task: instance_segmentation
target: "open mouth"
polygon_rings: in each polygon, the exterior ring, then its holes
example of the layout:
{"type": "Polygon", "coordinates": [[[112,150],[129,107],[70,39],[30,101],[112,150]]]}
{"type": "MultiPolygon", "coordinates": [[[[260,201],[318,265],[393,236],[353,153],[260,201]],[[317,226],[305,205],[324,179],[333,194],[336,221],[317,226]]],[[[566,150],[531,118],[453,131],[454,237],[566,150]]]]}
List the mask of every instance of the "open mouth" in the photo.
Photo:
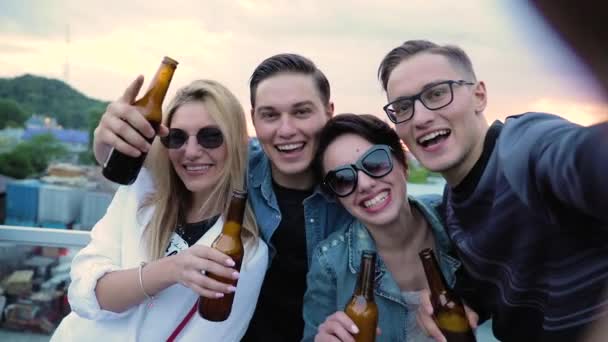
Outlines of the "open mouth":
{"type": "Polygon", "coordinates": [[[383,205],[385,201],[389,198],[389,192],[387,191],[382,191],[374,197],[368,200],[366,200],[362,202],[362,206],[367,209],[370,209],[379,207],[383,205]]]}
{"type": "Polygon", "coordinates": [[[438,144],[449,137],[452,131],[448,129],[441,129],[424,135],[417,139],[417,143],[423,147],[430,147],[434,145],[438,144]]]}
{"type": "Polygon", "coordinates": [[[203,173],[205,172],[213,166],[212,164],[198,164],[194,165],[183,165],[184,169],[189,173],[203,173]]]}
{"type": "Polygon", "coordinates": [[[279,152],[284,153],[291,153],[300,151],[304,148],[305,144],[306,143],[303,142],[299,143],[295,143],[285,144],[275,145],[275,147],[279,152]]]}

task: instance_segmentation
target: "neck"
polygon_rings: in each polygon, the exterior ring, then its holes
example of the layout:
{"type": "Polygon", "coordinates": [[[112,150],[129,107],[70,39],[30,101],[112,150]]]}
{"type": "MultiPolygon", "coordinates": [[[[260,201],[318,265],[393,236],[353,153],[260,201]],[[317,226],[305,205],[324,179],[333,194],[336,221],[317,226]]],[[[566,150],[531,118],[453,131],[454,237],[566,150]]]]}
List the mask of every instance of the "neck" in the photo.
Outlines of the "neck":
{"type": "Polygon", "coordinates": [[[184,217],[186,223],[191,223],[198,222],[216,215],[213,213],[209,213],[209,209],[214,207],[209,207],[205,208],[203,207],[208,197],[208,193],[192,193],[192,199],[190,207],[184,217]]]}
{"type": "Polygon", "coordinates": [[[288,174],[283,173],[273,166],[272,167],[272,177],[274,181],[279,185],[286,188],[290,189],[299,190],[306,190],[311,189],[314,185],[314,176],[311,170],[308,169],[300,173],[288,174]]]}
{"type": "Polygon", "coordinates": [[[479,124],[481,125],[480,129],[481,133],[475,143],[469,151],[464,151],[465,155],[462,160],[451,168],[443,172],[442,175],[445,178],[448,185],[453,188],[460,184],[473,168],[482,155],[484,146],[485,138],[490,127],[485,119],[479,124]]]}
{"type": "Polygon", "coordinates": [[[410,250],[418,251],[419,247],[423,245],[427,238],[429,233],[424,219],[419,211],[411,206],[406,200],[397,220],[384,226],[368,226],[368,230],[374,239],[377,249],[384,252],[402,251],[411,247],[415,247],[410,250]]]}

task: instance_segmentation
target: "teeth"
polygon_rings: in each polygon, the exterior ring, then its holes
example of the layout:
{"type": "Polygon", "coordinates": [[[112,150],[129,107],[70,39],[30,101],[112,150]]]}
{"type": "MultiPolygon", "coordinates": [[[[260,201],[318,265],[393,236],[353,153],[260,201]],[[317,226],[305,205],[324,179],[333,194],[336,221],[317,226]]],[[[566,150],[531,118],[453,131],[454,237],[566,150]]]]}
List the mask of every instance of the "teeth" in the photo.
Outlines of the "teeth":
{"type": "Polygon", "coordinates": [[[445,129],[443,130],[441,130],[435,131],[425,135],[418,139],[419,144],[420,143],[423,143],[430,140],[435,138],[438,136],[443,135],[447,135],[449,132],[449,130],[445,129]]]}
{"type": "Polygon", "coordinates": [[[386,191],[379,193],[378,195],[371,199],[366,201],[363,203],[366,208],[369,208],[377,205],[385,200],[388,196],[388,192],[386,191]]]}
{"type": "Polygon", "coordinates": [[[275,146],[281,151],[292,151],[302,147],[305,144],[303,143],[293,143],[295,144],[291,144],[277,145],[275,146]]]}
{"type": "Polygon", "coordinates": [[[206,170],[211,167],[209,166],[211,165],[187,165],[185,167],[187,171],[199,171],[206,170]]]}

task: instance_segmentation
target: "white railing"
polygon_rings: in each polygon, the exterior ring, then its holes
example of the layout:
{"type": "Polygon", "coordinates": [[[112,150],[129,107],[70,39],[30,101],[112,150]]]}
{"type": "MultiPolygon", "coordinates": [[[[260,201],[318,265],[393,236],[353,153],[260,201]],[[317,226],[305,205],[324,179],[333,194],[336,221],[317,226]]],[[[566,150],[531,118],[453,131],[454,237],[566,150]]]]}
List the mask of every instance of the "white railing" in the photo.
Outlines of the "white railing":
{"type": "Polygon", "coordinates": [[[90,231],[83,231],[47,228],[0,225],[0,242],[8,242],[20,245],[42,246],[49,247],[74,247],[81,248],[86,246],[90,240],[90,231]]]}

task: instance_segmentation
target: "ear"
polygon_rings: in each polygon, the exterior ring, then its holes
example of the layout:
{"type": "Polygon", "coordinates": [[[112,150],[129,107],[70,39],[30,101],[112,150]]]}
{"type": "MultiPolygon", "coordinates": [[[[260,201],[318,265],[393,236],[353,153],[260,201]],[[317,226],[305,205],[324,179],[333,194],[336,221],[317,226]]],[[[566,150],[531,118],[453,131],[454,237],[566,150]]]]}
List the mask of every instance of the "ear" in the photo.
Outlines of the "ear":
{"type": "Polygon", "coordinates": [[[474,99],[475,103],[474,104],[475,112],[476,114],[483,113],[487,105],[487,94],[485,84],[483,81],[479,81],[476,85],[474,91],[474,99]]]}
{"type": "Polygon", "coordinates": [[[334,113],[334,103],[330,101],[326,107],[326,112],[328,119],[331,119],[333,117],[334,113]]]}

